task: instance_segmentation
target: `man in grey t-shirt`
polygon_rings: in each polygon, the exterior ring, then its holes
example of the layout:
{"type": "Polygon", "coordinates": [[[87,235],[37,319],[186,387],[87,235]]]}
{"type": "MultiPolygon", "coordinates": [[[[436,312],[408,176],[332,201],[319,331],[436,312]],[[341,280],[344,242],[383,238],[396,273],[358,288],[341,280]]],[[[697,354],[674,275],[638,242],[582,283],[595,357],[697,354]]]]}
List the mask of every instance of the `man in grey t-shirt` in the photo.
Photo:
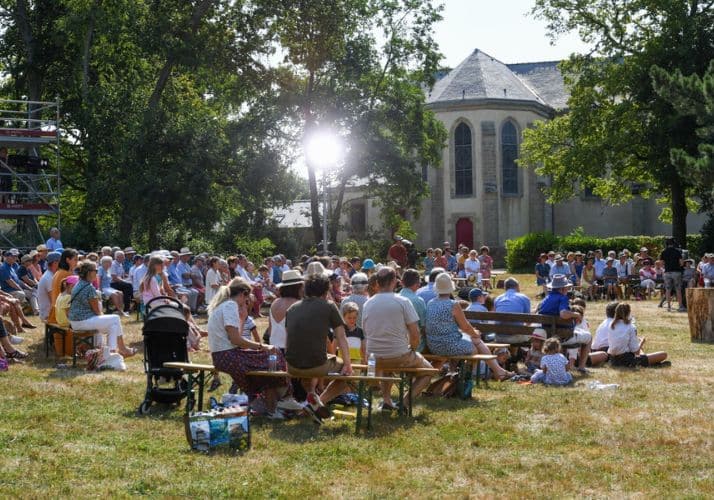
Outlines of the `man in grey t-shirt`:
{"type": "MultiPolygon", "coordinates": [[[[414,351],[419,344],[420,338],[417,313],[409,299],[393,293],[397,283],[396,272],[389,267],[384,267],[377,272],[377,282],[380,290],[364,304],[362,322],[368,354],[374,354],[377,359],[377,369],[387,373],[390,369],[406,368],[432,368],[431,364],[414,351]]],[[[383,409],[395,409],[391,397],[391,383],[382,383],[383,409]]],[[[416,396],[430,383],[430,376],[422,376],[415,379],[412,389],[416,396]]],[[[405,395],[403,406],[408,406],[409,396],[405,395]]]]}

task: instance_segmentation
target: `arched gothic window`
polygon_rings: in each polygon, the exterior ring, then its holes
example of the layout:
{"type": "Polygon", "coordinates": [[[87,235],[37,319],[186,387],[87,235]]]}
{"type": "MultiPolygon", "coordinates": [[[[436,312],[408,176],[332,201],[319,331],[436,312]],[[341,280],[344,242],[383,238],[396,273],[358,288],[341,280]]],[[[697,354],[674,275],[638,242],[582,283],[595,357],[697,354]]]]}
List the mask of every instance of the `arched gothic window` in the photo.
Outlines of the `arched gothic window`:
{"type": "Polygon", "coordinates": [[[473,194],[473,187],[472,178],[473,174],[472,153],[472,139],[470,127],[463,122],[456,127],[454,140],[455,148],[455,196],[469,196],[473,194]]]}
{"type": "Polygon", "coordinates": [[[519,194],[518,177],[518,168],[516,164],[518,157],[518,139],[516,127],[512,122],[508,121],[502,126],[501,133],[502,157],[502,190],[503,194],[519,194]]]}

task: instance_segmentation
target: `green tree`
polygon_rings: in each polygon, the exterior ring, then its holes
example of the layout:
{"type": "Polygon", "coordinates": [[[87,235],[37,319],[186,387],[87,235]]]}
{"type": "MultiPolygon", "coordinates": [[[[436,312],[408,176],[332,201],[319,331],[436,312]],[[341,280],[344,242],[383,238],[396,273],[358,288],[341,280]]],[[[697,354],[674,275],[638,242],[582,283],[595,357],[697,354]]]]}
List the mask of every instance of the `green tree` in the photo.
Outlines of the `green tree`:
{"type": "Polygon", "coordinates": [[[287,167],[291,158],[281,153],[279,119],[284,109],[271,90],[280,74],[261,63],[273,49],[267,30],[269,12],[258,3],[223,0],[170,0],[159,2],[144,0],[62,0],[35,2],[0,1],[0,27],[5,35],[0,40],[0,61],[11,77],[3,81],[3,95],[39,99],[62,97],[66,140],[62,145],[63,165],[63,220],[69,224],[74,243],[89,246],[108,241],[121,243],[138,242],[153,248],[177,238],[208,238],[232,248],[237,232],[249,233],[245,223],[260,228],[269,205],[289,202],[294,191],[287,167]]]}
{"type": "Polygon", "coordinates": [[[684,74],[703,74],[714,54],[714,10],[710,1],[640,0],[597,0],[586,2],[578,0],[537,0],[533,13],[547,21],[552,35],[575,31],[594,48],[592,53],[572,56],[560,65],[571,94],[566,112],[525,132],[520,165],[536,166],[537,173],[552,178],[548,193],[551,202],[570,198],[584,188],[590,188],[608,202],[619,203],[637,195],[646,196],[657,195],[670,206],[673,236],[682,242],[686,241],[686,217],[689,210],[688,197],[694,194],[691,178],[681,172],[671,158],[670,151],[677,149],[691,155],[696,152],[696,119],[677,113],[670,102],[655,91],[652,78],[653,68],[660,67],[668,71],[680,70],[684,74]]]}
{"type": "MultiPolygon", "coordinates": [[[[339,130],[349,148],[344,163],[329,175],[335,180],[335,198],[329,220],[339,221],[345,192],[350,179],[367,178],[366,191],[380,200],[386,221],[397,211],[415,211],[428,191],[421,177],[421,164],[438,166],[446,132],[432,113],[424,108],[424,88],[432,84],[440,56],[432,36],[433,24],[440,19],[440,9],[429,0],[308,0],[286,4],[279,10],[275,29],[285,53],[286,66],[296,75],[282,87],[296,102],[295,122],[298,132],[295,143],[303,142],[317,126],[339,130]]],[[[317,243],[322,237],[319,212],[317,183],[313,166],[308,164],[308,181],[310,192],[313,236],[317,243]]],[[[337,224],[331,224],[329,240],[336,241],[337,224]]]]}

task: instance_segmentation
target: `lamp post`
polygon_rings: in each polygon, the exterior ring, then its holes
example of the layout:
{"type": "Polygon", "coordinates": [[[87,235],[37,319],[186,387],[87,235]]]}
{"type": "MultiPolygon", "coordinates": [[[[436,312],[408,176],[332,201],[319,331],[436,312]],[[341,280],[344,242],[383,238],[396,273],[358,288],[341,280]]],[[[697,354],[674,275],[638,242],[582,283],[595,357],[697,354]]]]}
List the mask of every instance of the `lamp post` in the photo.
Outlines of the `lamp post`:
{"type": "Polygon", "coordinates": [[[323,252],[327,255],[328,249],[328,182],[327,169],[336,167],[343,155],[343,147],[340,139],[335,133],[328,130],[314,130],[307,138],[305,145],[305,158],[309,165],[313,166],[322,171],[323,191],[323,221],[322,228],[323,237],[322,242],[323,252]]]}

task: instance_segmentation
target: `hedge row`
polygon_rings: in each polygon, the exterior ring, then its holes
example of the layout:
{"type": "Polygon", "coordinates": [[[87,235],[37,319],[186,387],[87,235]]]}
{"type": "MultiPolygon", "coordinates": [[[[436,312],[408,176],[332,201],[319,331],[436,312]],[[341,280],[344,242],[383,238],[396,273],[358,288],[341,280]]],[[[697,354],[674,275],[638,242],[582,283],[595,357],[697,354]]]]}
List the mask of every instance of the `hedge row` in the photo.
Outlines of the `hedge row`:
{"type": "MultiPolygon", "coordinates": [[[[551,250],[558,252],[579,251],[585,253],[592,250],[601,249],[606,253],[610,250],[620,251],[626,248],[633,253],[638,251],[643,246],[648,248],[650,256],[657,256],[665,246],[666,236],[621,236],[605,238],[576,234],[560,236],[549,233],[530,233],[518,238],[506,241],[506,265],[509,272],[531,272],[540,253],[547,252],[551,250]]],[[[692,255],[699,255],[702,237],[700,233],[687,236],[687,247],[692,255]]]]}

